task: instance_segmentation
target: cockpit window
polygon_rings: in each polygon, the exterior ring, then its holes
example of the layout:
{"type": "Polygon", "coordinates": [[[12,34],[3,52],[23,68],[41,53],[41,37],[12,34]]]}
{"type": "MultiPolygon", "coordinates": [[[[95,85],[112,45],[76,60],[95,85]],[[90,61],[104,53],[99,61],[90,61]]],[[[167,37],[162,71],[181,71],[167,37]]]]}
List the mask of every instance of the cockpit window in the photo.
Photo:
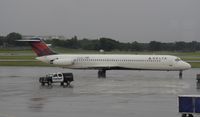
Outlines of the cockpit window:
{"type": "Polygon", "coordinates": [[[180,58],[176,58],[175,61],[178,62],[182,60],[180,58]]]}

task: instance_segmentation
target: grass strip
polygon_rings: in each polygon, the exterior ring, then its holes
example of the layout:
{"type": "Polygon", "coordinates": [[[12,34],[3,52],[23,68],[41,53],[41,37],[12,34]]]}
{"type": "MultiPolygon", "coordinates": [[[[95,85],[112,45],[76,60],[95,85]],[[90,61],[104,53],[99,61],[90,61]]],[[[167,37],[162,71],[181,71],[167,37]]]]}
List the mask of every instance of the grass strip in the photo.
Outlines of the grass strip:
{"type": "Polygon", "coordinates": [[[40,67],[45,66],[52,66],[53,68],[53,65],[51,65],[38,61],[1,61],[0,64],[0,66],[42,66],[40,67]]]}
{"type": "Polygon", "coordinates": [[[192,67],[193,68],[200,68],[200,62],[193,62],[189,63],[192,67]]]}
{"type": "Polygon", "coordinates": [[[12,60],[16,59],[21,60],[21,59],[23,60],[27,59],[26,60],[30,59],[31,60],[35,60],[35,57],[37,56],[0,56],[0,59],[8,59],[12,60]]]}

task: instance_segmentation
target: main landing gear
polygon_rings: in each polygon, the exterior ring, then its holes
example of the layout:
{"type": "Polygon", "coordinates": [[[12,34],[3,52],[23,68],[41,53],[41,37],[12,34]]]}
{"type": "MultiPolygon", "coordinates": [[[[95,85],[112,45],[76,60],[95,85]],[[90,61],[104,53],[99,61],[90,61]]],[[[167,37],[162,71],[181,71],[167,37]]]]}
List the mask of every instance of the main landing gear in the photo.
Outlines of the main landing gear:
{"type": "Polygon", "coordinates": [[[98,72],[98,78],[106,78],[106,70],[104,69],[100,70],[98,72]]]}

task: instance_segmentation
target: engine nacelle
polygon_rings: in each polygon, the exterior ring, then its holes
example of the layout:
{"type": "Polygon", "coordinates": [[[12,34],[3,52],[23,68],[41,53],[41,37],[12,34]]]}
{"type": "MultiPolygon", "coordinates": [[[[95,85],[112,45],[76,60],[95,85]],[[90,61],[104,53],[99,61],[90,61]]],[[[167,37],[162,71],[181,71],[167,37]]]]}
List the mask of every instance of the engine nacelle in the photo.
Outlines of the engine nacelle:
{"type": "Polygon", "coordinates": [[[74,64],[74,60],[72,59],[56,59],[55,61],[54,59],[52,63],[55,65],[66,66],[73,65],[74,64]]]}

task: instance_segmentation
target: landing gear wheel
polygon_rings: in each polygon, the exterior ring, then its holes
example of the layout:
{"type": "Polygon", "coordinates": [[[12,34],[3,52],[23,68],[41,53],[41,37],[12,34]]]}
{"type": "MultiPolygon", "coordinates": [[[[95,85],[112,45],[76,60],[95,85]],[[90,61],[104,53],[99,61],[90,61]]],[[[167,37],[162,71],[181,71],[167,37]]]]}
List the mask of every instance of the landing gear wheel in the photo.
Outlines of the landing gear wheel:
{"type": "Polygon", "coordinates": [[[183,74],[181,70],[179,73],[179,78],[182,79],[182,76],[183,74]]]}
{"type": "Polygon", "coordinates": [[[106,70],[102,69],[104,70],[99,70],[98,73],[98,78],[106,78],[106,70]]]}

